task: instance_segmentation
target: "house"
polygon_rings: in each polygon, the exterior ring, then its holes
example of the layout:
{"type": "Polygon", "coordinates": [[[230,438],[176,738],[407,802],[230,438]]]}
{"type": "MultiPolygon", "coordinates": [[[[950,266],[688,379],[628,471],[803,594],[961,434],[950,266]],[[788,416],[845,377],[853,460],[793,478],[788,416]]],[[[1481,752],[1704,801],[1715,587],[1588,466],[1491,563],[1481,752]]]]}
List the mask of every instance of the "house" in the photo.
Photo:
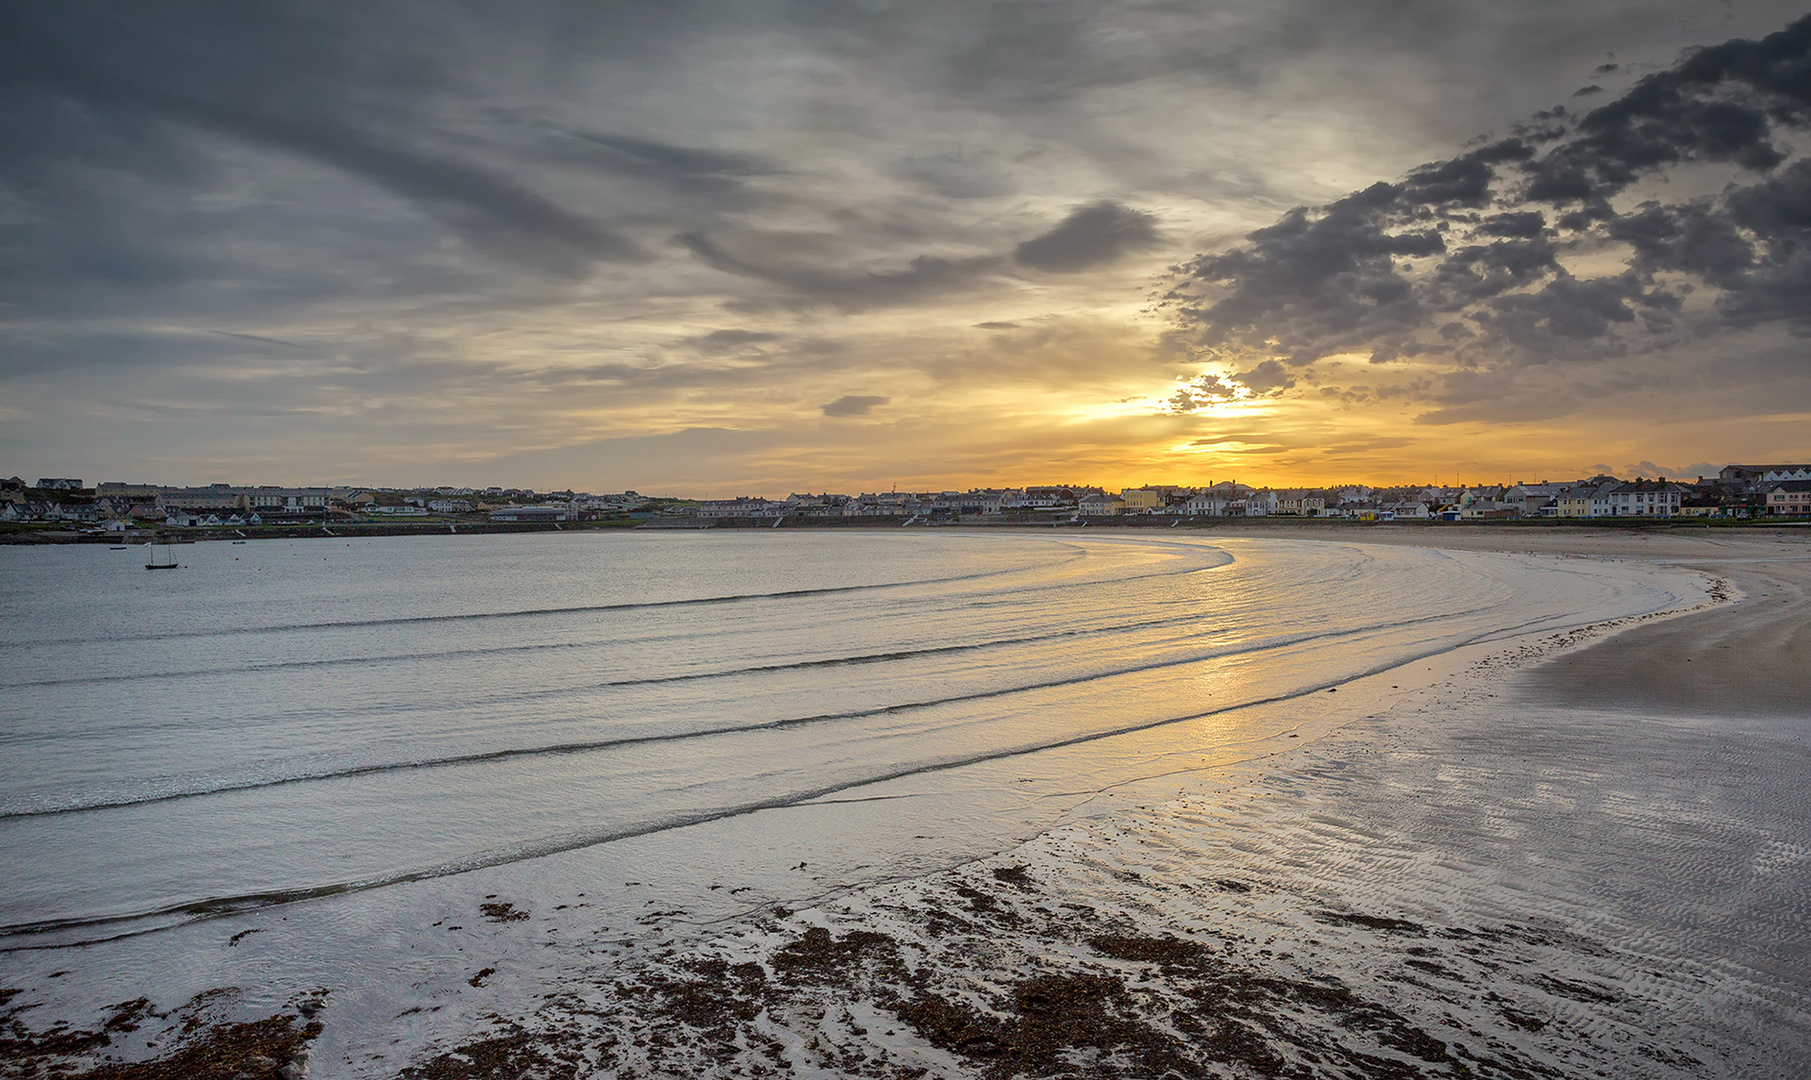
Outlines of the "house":
{"type": "Polygon", "coordinates": [[[1720,480],[1737,482],[1752,487],[1769,483],[1797,480],[1811,480],[1811,464],[1794,464],[1745,465],[1731,464],[1724,467],[1719,474],[1720,480]]]}
{"type": "Polygon", "coordinates": [[[1811,479],[1785,481],[1771,485],[1766,494],[1767,500],[1766,511],[1769,516],[1797,516],[1811,514],[1811,479]]]}
{"type": "Polygon", "coordinates": [[[1559,516],[1557,502],[1562,493],[1569,488],[1566,484],[1539,481],[1535,483],[1520,483],[1509,488],[1502,497],[1503,502],[1524,517],[1546,517],[1559,516]]]}
{"type": "Polygon", "coordinates": [[[72,478],[40,478],[37,482],[36,487],[42,490],[81,491],[84,485],[80,479],[72,478]]]}
{"type": "Polygon", "coordinates": [[[1456,501],[1463,520],[1497,520],[1520,516],[1520,502],[1512,503],[1506,497],[1508,488],[1495,486],[1480,486],[1464,490],[1456,501]]]}
{"type": "Polygon", "coordinates": [[[260,487],[250,490],[246,495],[246,509],[256,511],[267,517],[272,515],[305,516],[323,516],[334,497],[334,491],[326,488],[300,488],[260,487]]]}
{"type": "Polygon", "coordinates": [[[138,500],[153,499],[167,488],[157,485],[124,483],[126,482],[98,482],[95,491],[97,497],[107,497],[138,500]]]}
{"type": "Polygon", "coordinates": [[[227,484],[218,483],[199,488],[175,488],[162,490],[155,497],[156,505],[165,511],[176,510],[199,512],[224,510],[229,512],[244,509],[246,497],[227,484]]]}
{"type": "Polygon", "coordinates": [[[932,512],[941,515],[997,514],[1001,512],[1006,492],[999,489],[971,489],[965,492],[947,491],[939,493],[932,501],[932,512]]]}
{"type": "Polygon", "coordinates": [[[1024,489],[1007,489],[1003,492],[1002,505],[1002,512],[1021,512],[1052,509],[1058,506],[1059,501],[1057,497],[1047,492],[1024,489]]]}
{"type": "Polygon", "coordinates": [[[822,495],[791,493],[783,500],[784,510],[786,514],[804,517],[829,517],[837,506],[835,498],[827,493],[822,495]]]}
{"type": "Polygon", "coordinates": [[[1123,504],[1121,497],[1106,494],[1101,491],[1082,496],[1077,503],[1079,513],[1086,516],[1111,516],[1120,513],[1123,504]]]}
{"type": "MultiPolygon", "coordinates": [[[[736,518],[768,518],[781,516],[785,511],[785,504],[762,498],[745,496],[730,500],[709,500],[698,503],[696,517],[717,519],[736,518]]],[[[491,516],[493,520],[513,520],[497,516],[504,511],[494,511],[491,516]]]]}
{"type": "Polygon", "coordinates": [[[1604,510],[1591,516],[1626,517],[1680,517],[1681,502],[1687,492],[1685,485],[1664,481],[1637,480],[1616,485],[1599,493],[1593,504],[1604,510]]]}
{"type": "Polygon", "coordinates": [[[1700,489],[1687,494],[1682,498],[1679,509],[1679,515],[1687,517],[1724,517],[1723,499],[1717,493],[1700,489]]]}
{"type": "Polygon", "coordinates": [[[1601,475],[1586,481],[1582,481],[1565,487],[1555,496],[1552,504],[1553,516],[1564,518],[1588,518],[1592,516],[1593,503],[1600,489],[1622,482],[1613,478],[1601,475]]]}
{"type": "Polygon", "coordinates": [[[1276,511],[1277,515],[1310,516],[1318,515],[1327,507],[1324,496],[1302,490],[1278,492],[1276,498],[1276,511]]]}
{"type": "Polygon", "coordinates": [[[1147,486],[1136,489],[1124,489],[1120,495],[1120,508],[1118,512],[1125,514],[1143,514],[1154,513],[1165,505],[1165,492],[1147,486]]]}

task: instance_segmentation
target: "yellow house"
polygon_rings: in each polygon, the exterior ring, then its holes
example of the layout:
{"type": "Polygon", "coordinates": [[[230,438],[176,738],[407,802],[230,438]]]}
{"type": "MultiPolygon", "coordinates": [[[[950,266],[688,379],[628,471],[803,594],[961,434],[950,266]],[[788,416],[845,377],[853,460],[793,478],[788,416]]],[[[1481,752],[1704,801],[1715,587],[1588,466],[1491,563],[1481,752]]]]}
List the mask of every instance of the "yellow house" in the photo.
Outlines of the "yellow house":
{"type": "Polygon", "coordinates": [[[1121,513],[1141,513],[1162,508],[1164,504],[1164,497],[1162,491],[1145,489],[1128,489],[1121,492],[1120,496],[1122,503],[1121,513]]]}

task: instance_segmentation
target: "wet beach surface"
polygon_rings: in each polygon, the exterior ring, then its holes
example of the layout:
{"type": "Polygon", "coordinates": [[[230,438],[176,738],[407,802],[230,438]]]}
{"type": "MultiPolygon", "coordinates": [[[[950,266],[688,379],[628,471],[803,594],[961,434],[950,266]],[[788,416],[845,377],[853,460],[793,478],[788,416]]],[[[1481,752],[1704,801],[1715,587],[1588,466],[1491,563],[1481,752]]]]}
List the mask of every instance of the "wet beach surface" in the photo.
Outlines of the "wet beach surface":
{"type": "Polygon", "coordinates": [[[1791,1076],[1811,1042],[1811,794],[1811,753],[1800,722],[1658,719],[1631,713],[1500,705],[1514,688],[1501,658],[1482,661],[1441,687],[1291,756],[1155,802],[1156,791],[1125,791],[1138,805],[1054,831],[1012,852],[918,881],[879,887],[805,911],[777,914],[670,954],[619,957],[607,981],[499,1027],[495,1037],[416,1065],[408,1077],[508,1076],[536,1064],[558,1075],[1159,1076],[1791,1076]]]}
{"type": "MultiPolygon", "coordinates": [[[[93,1028],[34,1024],[29,993],[0,1000],[0,1075],[44,1075],[55,1062],[83,1062],[72,1074],[139,1080],[165,1076],[390,1075],[416,1077],[850,1075],[857,1076],[1791,1076],[1811,1043],[1811,716],[1788,696],[1750,709],[1736,698],[1768,644],[1803,642],[1803,607],[1768,593],[1801,582],[1802,550],[1713,552],[1701,548],[1638,555],[1696,559],[1745,601],[1689,615],[1460,650],[1411,688],[1377,675],[1312,702],[1319,725],[1285,751],[1103,790],[1031,842],[954,869],[885,882],[644,937],[601,936],[589,968],[526,1007],[482,1011],[482,997],[512,978],[509,962],[472,960],[457,980],[477,1022],[428,1051],[352,1069],[308,1049],[327,990],[295,999],[257,1030],[229,993],[169,1010],[129,1001],[93,1028]],[[150,1032],[152,1061],[93,1066],[105,1036],[120,1046],[150,1032]],[[1670,679],[1731,706],[1712,712],[1651,696],[1670,679]],[[1663,649],[1672,649],[1665,678],[1606,679],[1663,649]]],[[[551,947],[574,923],[547,898],[527,894],[475,904],[468,921],[513,935],[521,950],[551,947]]],[[[1267,707],[1301,715],[1304,702],[1267,707]]]]}

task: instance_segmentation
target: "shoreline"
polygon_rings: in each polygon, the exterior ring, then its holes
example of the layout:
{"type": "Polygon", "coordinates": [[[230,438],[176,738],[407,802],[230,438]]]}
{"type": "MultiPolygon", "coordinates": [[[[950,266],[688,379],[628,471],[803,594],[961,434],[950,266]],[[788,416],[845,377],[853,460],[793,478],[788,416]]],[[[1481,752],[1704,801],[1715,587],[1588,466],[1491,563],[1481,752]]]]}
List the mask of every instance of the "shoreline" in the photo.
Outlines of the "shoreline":
{"type": "MultiPolygon", "coordinates": [[[[1157,778],[1107,793],[1028,842],[947,871],[864,886],[794,910],[765,911],[652,948],[616,950],[589,993],[572,989],[532,1015],[499,1015],[401,1070],[363,1068],[345,1074],[467,1079],[612,1064],[625,1075],[755,1068],[881,1076],[1046,1074],[1064,1069],[1105,1076],[1110,1061],[1199,1076],[1204,1046],[1241,1076],[1332,1065],[1376,1075],[1456,1075],[1459,1067],[1562,1076],[1617,1054],[1618,1038],[1666,1036],[1653,1018],[1634,1018],[1607,965],[1634,972],[1641,956],[1601,932],[1557,938],[1548,922],[1579,919],[1576,897],[1534,919],[1505,913],[1490,861],[1467,857],[1472,884],[1435,878],[1380,893],[1362,870],[1406,810],[1443,829],[1438,815],[1414,802],[1379,802],[1393,784],[1464,801],[1442,771],[1460,765],[1479,745],[1444,741],[1449,726],[1483,739],[1535,662],[1578,658],[1673,629],[1685,641],[1697,620],[1724,615],[1736,626],[1767,597],[1749,588],[1760,556],[1802,560],[1811,550],[1794,538],[1780,551],[1680,549],[1614,532],[1574,551],[1539,554],[1662,562],[1734,579],[1745,593],[1736,604],[1594,624],[1588,632],[1472,645],[1443,655],[1427,685],[1386,692],[1393,670],[1372,677],[1382,703],[1366,716],[1366,694],[1342,694],[1330,731],[1226,769],[1157,778]],[[1331,860],[1309,877],[1289,868],[1306,850],[1331,860]],[[1521,973],[1509,986],[1492,974],[1507,964],[1521,973]]],[[[1490,753],[1513,762],[1558,729],[1536,724],[1490,753]]],[[[1380,866],[1428,870],[1428,852],[1403,850],[1380,866]]],[[[114,1080],[151,1080],[155,1061],[103,1073],[114,1080]]],[[[1505,550],[1500,536],[1455,534],[1471,550],[1505,550]]],[[[1467,764],[1471,783],[1509,784],[1483,765],[1467,764]]],[[[1299,539],[1375,542],[1374,535],[1330,537],[1312,526],[1299,539]]],[[[1678,1064],[1621,1075],[1688,1075],[1678,1064]]],[[[1522,809],[1534,821],[1549,812],[1535,799],[1522,809]]],[[[1241,535],[1286,538],[1271,524],[1241,535]]],[[[1774,604],[1802,620],[1802,604],[1774,604]]]]}
{"type": "MultiPolygon", "coordinates": [[[[1114,791],[1029,841],[949,870],[859,888],[797,909],[755,914],[714,933],[612,964],[613,985],[555,1000],[534,1015],[507,1017],[396,1074],[414,1080],[464,1080],[596,1062],[606,1075],[831,1074],[857,1076],[938,1076],[1313,1075],[1570,1077],[1610,1069],[1614,1075],[1668,1077],[1777,1071],[1811,1028],[1796,966],[1775,967],[1788,1004],[1705,987],[1706,978],[1735,962],[1716,954],[1686,956],[1672,976],[1656,974],[1650,914],[1623,898],[1570,892],[1495,824],[1503,813],[1569,833],[1583,860],[1607,860],[1604,878],[1654,867],[1600,850],[1594,818],[1578,823],[1549,779],[1598,785],[1607,769],[1601,759],[1578,771],[1567,732],[1543,747],[1552,724],[1489,732],[1504,678],[1642,630],[1730,609],[1715,595],[1705,605],[1456,649],[1431,666],[1427,685],[1406,686],[1375,711],[1349,712],[1313,741],[1219,769],[1150,778],[1114,791]],[[1457,808],[1495,851],[1458,853],[1445,846],[1457,808]],[[1722,1031],[1737,1016],[1761,1028],[1745,1040],[1722,1031]],[[1541,773],[1525,778],[1502,766],[1534,761],[1541,773]],[[1708,992],[1715,1015],[1693,1014],[1708,992]],[[1477,761],[1481,740],[1495,740],[1491,756],[1477,761]],[[1494,778],[1509,791],[1475,793],[1494,778]],[[1454,881],[1455,854],[1470,879],[1454,881]]],[[[1609,745],[1629,745],[1627,718],[1610,717],[1609,745]]],[[[1697,861],[1731,842],[1724,833],[1693,847],[1697,861]]],[[[1693,905],[1707,916],[1723,902],[1713,891],[1693,905]]],[[[1767,969],[1745,957],[1739,969],[1759,980],[1767,969]]],[[[1636,762],[1619,782],[1650,783],[1636,762]]],[[[1360,679],[1383,687],[1401,668],[1360,679]]]]}
{"type": "Polygon", "coordinates": [[[19,525],[0,527],[0,546],[177,544],[284,539],[342,539],[363,537],[473,535],[537,533],[709,531],[755,533],[776,528],[825,532],[952,528],[1039,534],[1082,533],[1088,529],[1144,535],[1175,530],[1177,535],[1257,536],[1477,550],[1553,550],[1577,536],[1684,536],[1726,537],[1773,533],[1811,537],[1811,520],[1603,519],[1524,519],[1489,522],[1365,522],[1284,517],[1245,519],[1196,519],[1156,516],[1087,518],[1082,522],[969,519],[908,526],[899,518],[850,518],[722,519],[704,524],[657,524],[625,520],[554,522],[500,522],[446,519],[428,522],[368,521],[348,523],[189,528],[156,527],[112,534],[19,525]],[[1526,539],[1534,548],[1519,547],[1526,539]]]}
{"type": "MultiPolygon", "coordinates": [[[[1583,528],[1569,533],[1496,533],[1491,525],[1406,538],[1368,533],[1362,541],[1450,549],[1645,562],[1688,569],[1730,581],[1740,594],[1735,604],[1617,633],[1572,656],[1531,669],[1523,674],[1516,692],[1529,702],[1552,702],[1575,707],[1620,708],[1698,715],[1760,713],[1811,716],[1811,533],[1754,525],[1739,532],[1681,527],[1632,530],[1583,528]]],[[[1304,528],[1291,538],[1343,541],[1345,537],[1316,536],[1304,528]]]]}

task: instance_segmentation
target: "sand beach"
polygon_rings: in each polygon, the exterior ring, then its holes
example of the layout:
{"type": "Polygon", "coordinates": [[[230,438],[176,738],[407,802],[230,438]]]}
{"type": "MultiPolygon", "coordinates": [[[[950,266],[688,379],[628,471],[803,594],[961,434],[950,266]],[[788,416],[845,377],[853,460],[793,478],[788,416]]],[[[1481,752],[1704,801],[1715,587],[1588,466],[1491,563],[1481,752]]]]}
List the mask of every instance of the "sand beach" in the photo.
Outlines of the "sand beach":
{"type": "MultiPolygon", "coordinates": [[[[738,1076],[1008,1077],[1012,1076],[1651,1077],[1792,1075],[1811,1046],[1811,671],[1807,661],[1811,531],[1349,530],[1268,525],[1213,534],[1420,546],[1577,560],[1649,562],[1701,576],[1704,598],[1685,609],[1554,633],[1507,634],[1270,705],[1289,733],[1235,763],[1204,764],[1153,740],[1144,779],[1088,792],[1058,823],[1026,842],[946,870],[828,891],[817,899],[596,944],[590,976],[546,992],[531,1009],[463,1004],[465,1036],[438,1035],[399,1059],[345,1058],[318,1026],[319,1000],[300,998],[268,1018],[232,1017],[201,1002],[163,1012],[132,1002],[101,1024],[48,1029],[20,1009],[35,987],[7,992],[5,1076],[72,1061],[75,1074],[112,1077],[314,1075],[435,1077],[738,1076]],[[81,1038],[136,1030],[167,1032],[144,1061],[101,1063],[81,1038]]],[[[524,952],[542,946],[551,897],[494,898],[470,918],[492,922],[524,952]]],[[[511,974],[470,957],[472,992],[511,974]]]]}

